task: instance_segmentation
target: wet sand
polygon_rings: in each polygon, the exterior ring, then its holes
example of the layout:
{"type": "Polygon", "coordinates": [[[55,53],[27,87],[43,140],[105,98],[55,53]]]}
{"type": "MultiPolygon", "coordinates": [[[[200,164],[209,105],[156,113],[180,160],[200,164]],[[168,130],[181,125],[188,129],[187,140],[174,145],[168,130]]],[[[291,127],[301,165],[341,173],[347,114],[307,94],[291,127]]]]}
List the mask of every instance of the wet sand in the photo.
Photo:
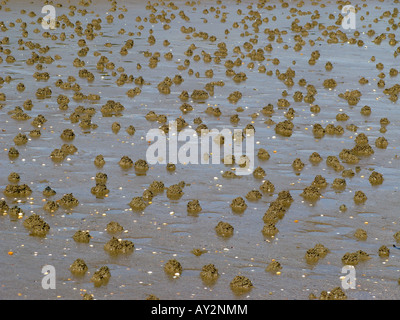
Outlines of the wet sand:
{"type": "Polygon", "coordinates": [[[0,218],[0,299],[82,299],[85,292],[97,299],[145,299],[152,294],[162,299],[307,299],[340,286],[344,255],[362,250],[370,256],[356,265],[357,288],[344,290],[348,299],[399,299],[400,252],[393,247],[398,226],[399,133],[400,113],[395,95],[384,90],[398,87],[398,58],[394,54],[399,45],[391,41],[391,14],[397,24],[396,5],[371,0],[358,6],[356,34],[336,24],[340,11],[336,3],[282,6],[278,1],[267,2],[262,9],[250,1],[235,2],[217,1],[183,2],[154,2],[151,8],[146,1],[118,2],[114,10],[111,2],[99,1],[86,7],[74,0],[75,11],[65,4],[56,8],[58,17],[63,14],[76,25],[72,27],[63,22],[46,37],[38,21],[43,3],[34,0],[28,9],[22,1],[10,1],[1,5],[0,16],[2,22],[0,77],[12,79],[1,84],[0,109],[0,198],[9,207],[0,218]],[[245,128],[249,123],[255,127],[255,150],[264,149],[271,155],[263,160],[256,156],[254,168],[261,167],[266,174],[260,179],[251,174],[231,179],[223,177],[230,165],[176,165],[175,170],[168,171],[165,165],[150,165],[147,171],[136,172],[134,164],[146,158],[147,131],[180,117],[196,130],[199,116],[207,128],[245,128]],[[282,191],[288,191],[293,199],[273,224],[279,231],[273,236],[263,235],[263,217],[282,191]],[[162,181],[166,188],[185,182],[178,198],[167,197],[167,189],[142,197],[153,181],[162,181]],[[134,252],[112,254],[103,247],[114,237],[134,243],[134,252]],[[23,221],[33,214],[39,215],[50,228],[33,236],[23,221]],[[43,265],[53,265],[56,270],[56,290],[41,288],[43,265]],[[330,252],[311,265],[304,256],[318,244],[325,246],[330,252]],[[218,271],[218,279],[211,284],[203,282],[200,275],[204,266],[212,264],[218,271]],[[237,275],[251,280],[252,288],[238,294],[230,285],[237,275]],[[194,90],[204,90],[211,81],[224,81],[224,86],[215,85],[205,101],[190,97],[194,90]],[[108,266],[111,276],[104,285],[95,286],[91,279],[102,266],[108,266]],[[32,192],[16,198],[3,193],[13,186],[26,184],[32,192]],[[89,269],[82,277],[71,273],[70,266],[78,259],[83,259],[89,269]],[[233,234],[228,237],[219,235],[214,229],[221,220],[233,226],[233,234]],[[171,275],[163,269],[172,258],[180,263],[183,272],[171,275]],[[244,211],[236,212],[231,208],[232,201],[239,197],[248,205],[244,211]],[[74,241],[77,230],[90,233],[89,242],[74,241]],[[308,189],[319,174],[328,182],[317,189],[308,189]],[[188,202],[198,200],[202,211],[188,212],[188,202]],[[106,230],[112,220],[124,228],[114,234],[106,230]],[[86,31],[89,24],[100,18],[101,30],[86,31]],[[270,193],[259,188],[267,179],[275,186],[270,193]],[[167,117],[151,122],[147,116],[150,111],[167,117]],[[268,273],[265,269],[276,260],[282,267],[268,273]],[[132,159],[132,166],[120,167],[121,157],[132,159]],[[251,190],[260,190],[262,197],[245,198],[251,190]],[[175,80],[166,95],[165,76],[175,80]],[[308,159],[316,151],[323,161],[313,163],[308,159]],[[379,250],[383,245],[390,249],[389,255],[379,256],[379,250]],[[140,209],[131,208],[130,202],[137,196],[140,209]],[[354,236],[358,229],[365,230],[367,238],[354,236]],[[30,64],[33,52],[44,57],[30,64]],[[77,20],[82,23],[82,36],[77,35],[77,20]],[[255,58],[257,49],[262,49],[264,60],[255,58]],[[303,32],[291,27],[296,18],[303,32]],[[37,80],[34,72],[49,73],[37,80]],[[189,94],[188,101],[181,100],[184,90],[189,94]],[[360,94],[345,95],[346,91],[358,90],[360,94]],[[170,21],[159,22],[162,12],[170,21]],[[348,40],[343,42],[338,31],[347,35],[348,40]],[[94,162],[98,155],[103,155],[104,162],[94,162]],[[282,123],[283,130],[275,131],[277,123],[282,123]],[[49,51],[29,45],[28,40],[49,51]],[[186,101],[194,110],[181,106],[186,101]],[[356,139],[363,132],[368,139],[356,139]],[[25,21],[27,35],[20,26],[25,21]],[[60,87],[58,80],[71,86],[60,87]],[[319,123],[323,130],[312,130],[319,123]],[[320,16],[312,16],[317,9],[320,16]]]}

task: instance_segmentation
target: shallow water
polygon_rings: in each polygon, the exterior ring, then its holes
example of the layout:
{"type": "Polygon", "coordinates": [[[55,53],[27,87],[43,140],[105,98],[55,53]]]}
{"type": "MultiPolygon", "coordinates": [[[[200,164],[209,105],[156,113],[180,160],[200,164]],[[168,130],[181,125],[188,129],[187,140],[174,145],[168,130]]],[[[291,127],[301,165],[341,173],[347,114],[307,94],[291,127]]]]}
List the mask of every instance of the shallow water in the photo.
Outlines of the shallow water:
{"type": "MultiPolygon", "coordinates": [[[[7,176],[16,171],[33,192],[29,198],[16,199],[4,197],[9,207],[17,205],[25,211],[25,217],[37,212],[51,226],[46,238],[32,237],[23,226],[23,219],[14,221],[7,215],[0,217],[0,299],[81,299],[83,293],[93,294],[95,299],[144,299],[151,293],[162,299],[307,299],[310,293],[318,295],[341,285],[342,255],[362,249],[372,258],[356,266],[356,289],[344,290],[349,299],[397,299],[400,273],[400,252],[392,247],[398,227],[398,155],[400,112],[396,102],[391,102],[377,85],[379,71],[375,66],[379,61],[384,64],[386,88],[392,87],[399,78],[389,76],[389,69],[398,67],[398,59],[392,56],[397,46],[390,46],[387,38],[378,46],[371,41],[386,30],[388,18],[378,19],[385,10],[392,10],[397,5],[371,1],[356,16],[365,15],[365,21],[357,20],[357,28],[364,43],[362,47],[345,43],[330,44],[316,39],[322,34],[316,27],[304,39],[307,43],[299,53],[293,50],[295,33],[289,27],[296,17],[286,18],[290,13],[277,2],[274,10],[261,9],[260,15],[271,20],[256,34],[247,20],[249,36],[241,37],[243,26],[241,21],[249,10],[250,0],[241,3],[205,1],[189,7],[182,1],[174,1],[179,9],[173,10],[161,4],[156,8],[177,15],[166,32],[161,23],[135,22],[136,17],[150,16],[146,1],[118,2],[116,13],[110,11],[111,3],[104,1],[88,7],[86,15],[67,16],[72,21],[80,20],[84,29],[91,20],[100,17],[103,35],[86,42],[90,50],[86,57],[78,57],[86,62],[85,68],[96,76],[92,84],[78,77],[79,68],[71,66],[79,51],[78,36],[70,40],[71,28],[51,30],[51,34],[67,33],[65,41],[44,38],[42,29],[36,21],[41,14],[41,3],[35,0],[29,9],[19,0],[1,5],[0,18],[8,28],[0,37],[9,37],[10,43],[2,46],[11,50],[16,63],[0,63],[1,77],[11,76],[12,80],[0,89],[8,97],[0,111],[0,191],[9,184],[7,176]],[[194,128],[193,119],[200,116],[209,128],[243,128],[251,122],[255,128],[255,148],[265,148],[272,157],[267,161],[256,160],[255,167],[261,166],[275,187],[274,195],[265,195],[258,201],[246,201],[248,207],[243,214],[233,213],[229,205],[233,199],[259,187],[263,182],[250,175],[231,180],[222,177],[222,172],[230,168],[224,165],[176,165],[176,172],[168,173],[163,165],[152,165],[146,175],[136,175],[134,169],[122,170],[117,162],[125,154],[134,161],[145,158],[147,148],[146,133],[161,124],[145,120],[145,115],[151,110],[172,120],[181,116],[179,94],[184,90],[202,89],[208,81],[225,81],[224,87],[215,86],[215,94],[204,103],[188,100],[194,110],[182,116],[194,128]],[[266,60],[247,69],[250,58],[243,58],[243,65],[232,69],[245,72],[248,79],[238,85],[225,75],[224,60],[240,57],[232,50],[257,35],[258,41],[254,48],[262,48],[269,43],[263,29],[287,30],[282,43],[272,42],[273,51],[265,54],[266,60]],[[375,153],[354,165],[343,164],[345,168],[361,167],[353,178],[346,178],[346,189],[337,193],[331,186],[333,180],[341,175],[325,164],[326,157],[339,154],[343,148],[352,149],[355,135],[362,132],[366,133],[375,153]],[[18,50],[21,28],[8,26],[19,18],[28,23],[28,40],[51,48],[45,55],[59,55],[63,58],[42,66],[51,76],[48,81],[37,81],[31,76],[37,69],[24,63],[31,55],[31,49],[18,50]],[[142,194],[153,180],[162,180],[167,187],[183,180],[187,183],[181,200],[169,200],[165,192],[156,196],[143,212],[132,211],[129,206],[131,199],[142,194]],[[283,219],[276,224],[280,232],[271,239],[262,235],[263,216],[269,205],[281,190],[289,190],[294,200],[283,219]],[[110,71],[97,71],[95,51],[106,56],[129,75],[141,76],[150,84],[141,86],[142,93],[133,98],[126,97],[126,90],[136,87],[134,83],[117,86],[110,71]],[[284,111],[275,105],[287,89],[287,99],[296,112],[293,134],[290,138],[277,135],[260,110],[269,103],[273,103],[275,112],[270,118],[277,123],[285,120],[284,111]],[[112,237],[104,230],[110,221],[118,221],[127,230],[118,236],[135,243],[135,253],[111,257],[102,247],[112,237]],[[47,117],[39,139],[31,138],[25,146],[16,146],[21,155],[15,160],[8,159],[8,149],[14,145],[13,138],[20,132],[28,134],[34,128],[30,123],[39,113],[47,117]],[[58,192],[50,200],[57,200],[72,192],[81,204],[69,210],[60,208],[53,215],[44,211],[43,190],[48,185],[58,192]],[[65,143],[59,136],[68,127],[77,134],[72,142],[79,151],[56,165],[50,158],[50,152],[65,143]],[[226,43],[228,55],[220,64],[197,62],[183,54],[193,42],[198,47],[193,52],[200,55],[203,50],[213,55],[221,41],[226,43]],[[318,90],[314,104],[321,106],[321,113],[312,114],[308,103],[292,101],[294,91],[307,92],[296,83],[303,77],[318,90]],[[57,79],[66,80],[73,75],[84,93],[100,94],[100,101],[73,101],[73,92],[53,86],[57,79]],[[99,128],[86,130],[69,121],[69,116],[78,105],[96,108],[92,120],[99,128]],[[318,140],[311,134],[314,123],[359,126],[356,133],[346,130],[342,136],[326,135],[318,140]],[[323,198],[314,203],[304,201],[300,194],[320,173],[330,183],[322,192],[323,198]],[[90,193],[97,172],[107,173],[109,196],[100,200],[90,193]],[[246,294],[234,295],[228,284],[238,273],[252,280],[254,288],[246,294]],[[304,258],[306,251],[319,242],[331,251],[315,265],[308,265],[304,258]],[[112,277],[107,285],[96,289],[90,281],[91,275],[103,265],[109,266],[112,277]],[[34,108],[27,112],[33,119],[25,121],[14,121],[7,113],[31,98],[34,108]],[[199,275],[202,266],[214,263],[221,275],[213,286],[203,283],[199,275]],[[125,106],[122,117],[102,117],[100,109],[110,98],[125,106]],[[43,265],[53,265],[56,270],[56,290],[42,290],[43,265]],[[169,96],[159,93],[156,85],[167,76],[172,77],[180,73],[185,81],[179,85],[172,84],[169,96]],[[183,273],[174,280],[164,273],[163,266],[172,257],[182,263],[183,273]],[[179,30],[183,26],[192,26],[217,38],[214,42],[186,35],[179,30]],[[234,235],[226,240],[218,236],[214,228],[220,220],[229,222],[235,229],[234,235]],[[288,87],[275,76],[275,69],[285,72],[288,67],[296,71],[294,87],[288,87]],[[68,268],[79,257],[88,265],[89,273],[82,277],[73,276],[68,268]],[[361,101],[353,107],[337,95],[348,89],[361,91],[361,101]],[[72,237],[77,230],[89,230],[92,237],[89,244],[75,242],[72,237]],[[140,53],[147,51],[161,53],[157,68],[148,68],[148,59],[140,53]],[[186,210],[187,201],[198,199],[203,209],[198,215],[189,215],[186,210]],[[368,180],[371,168],[383,174],[384,182],[378,186],[371,186],[368,180]],[[51,86],[53,98],[41,100],[35,97],[36,89],[51,86]],[[280,275],[264,271],[273,258],[283,266],[280,275]],[[71,99],[68,110],[59,110],[57,102],[58,94],[66,95],[71,99]],[[362,190],[369,198],[364,204],[356,205],[352,199],[356,190],[362,190]],[[207,15],[202,10],[212,7],[228,13],[224,23],[211,12],[207,15]],[[201,74],[199,78],[177,68],[186,58],[191,61],[189,68],[201,74]],[[118,52],[127,39],[134,39],[134,46],[125,57],[118,52]],[[390,142],[387,149],[376,149],[374,141],[382,135],[390,142]],[[236,89],[242,92],[243,98],[234,105],[226,99],[236,89]],[[361,227],[369,233],[366,241],[357,240],[352,233],[361,227]],[[207,106],[218,106],[222,112],[220,118],[204,113],[207,106]],[[290,164],[299,157],[306,165],[298,175],[290,164]],[[336,79],[337,87],[332,90],[325,89],[321,83],[328,78],[336,79]],[[313,166],[307,159],[316,150],[324,160],[313,166]],[[389,258],[380,258],[377,251],[382,244],[391,249],[389,258]],[[101,153],[107,162],[102,169],[96,167],[92,160],[101,153]],[[390,120],[386,133],[379,133],[380,121],[385,116],[390,120]],[[307,64],[311,54],[315,49],[321,53],[315,65],[307,64]],[[237,127],[231,124],[228,118],[237,112],[241,119],[237,127]],[[371,116],[362,116],[359,111],[365,104],[372,108],[371,116]],[[260,63],[273,72],[272,77],[257,71],[260,63]],[[336,121],[336,114],[345,112],[350,118],[346,122],[336,121]],[[116,121],[122,125],[119,134],[112,133],[111,124],[116,121]],[[208,252],[198,257],[190,252],[195,248],[204,248],[208,252]],[[37,14],[34,19],[20,13],[22,7],[37,14]],[[153,46],[147,43],[150,28],[157,41],[153,46]],[[137,129],[133,137],[124,131],[131,124],[137,129]],[[178,14],[181,9],[191,18],[189,22],[182,20],[178,14]],[[27,89],[21,93],[14,88],[22,81],[27,89]],[[213,68],[213,79],[205,78],[204,71],[213,68]],[[170,51],[175,55],[171,61],[165,60],[163,54],[170,51]],[[333,71],[324,71],[327,60],[333,64],[333,71]],[[117,19],[124,5],[127,9],[124,19],[117,19]],[[363,76],[370,81],[363,86],[357,81],[363,76]],[[109,24],[105,18],[111,12],[115,22],[109,24]],[[376,32],[375,37],[364,34],[372,27],[376,32]],[[268,59],[279,58],[280,64],[275,66],[268,59]],[[343,203],[348,207],[345,213],[338,209],[343,203]],[[128,32],[124,36],[117,33],[122,27],[128,32]],[[166,38],[172,43],[167,47],[162,46],[166,38]],[[316,41],[315,47],[308,44],[309,38],[316,41]],[[243,113],[234,111],[239,106],[244,107],[243,113]],[[257,112],[259,116],[253,120],[250,115],[257,112]],[[240,28],[231,27],[236,20],[240,28]],[[144,26],[139,37],[139,24],[144,26]]],[[[336,4],[331,3],[322,8],[307,1],[301,11],[319,11],[321,16],[317,21],[326,25],[335,24],[339,11],[336,4]],[[330,13],[336,15],[334,20],[327,18],[330,13]]],[[[57,15],[68,14],[68,5],[57,9],[57,15]]],[[[301,25],[310,20],[310,15],[298,17],[301,25]]],[[[350,38],[354,31],[345,31],[350,38]]]]}

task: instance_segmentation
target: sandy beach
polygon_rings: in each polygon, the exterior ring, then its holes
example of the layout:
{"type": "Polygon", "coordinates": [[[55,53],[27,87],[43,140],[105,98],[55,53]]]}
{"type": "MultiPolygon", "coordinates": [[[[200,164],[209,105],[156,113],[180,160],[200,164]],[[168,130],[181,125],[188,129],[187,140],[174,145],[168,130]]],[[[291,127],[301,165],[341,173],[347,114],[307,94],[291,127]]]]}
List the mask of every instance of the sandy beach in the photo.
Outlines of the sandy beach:
{"type": "MultiPolygon", "coordinates": [[[[24,1],[1,1],[0,11],[0,299],[43,300],[121,299],[200,300],[297,300],[322,299],[375,300],[399,299],[400,263],[400,245],[399,206],[399,149],[400,113],[398,105],[399,84],[398,1],[364,1],[353,3],[354,14],[342,15],[343,1],[229,1],[211,0],[189,1],[54,1],[55,19],[51,29],[42,10],[44,1],[24,1]],[[251,170],[240,175],[239,153],[230,164],[223,148],[231,143],[229,137],[214,139],[222,159],[216,163],[173,161],[171,143],[165,157],[149,157],[149,132],[158,132],[170,143],[180,132],[187,133],[194,151],[199,145],[196,134],[202,130],[238,130],[241,139],[253,147],[251,170]],[[43,288],[43,266],[55,267],[55,288],[43,288]],[[349,268],[355,272],[354,289],[345,286],[349,268]],[[172,135],[170,122],[177,122],[177,133],[172,135]],[[254,136],[246,136],[246,129],[254,131],[254,136]],[[342,20],[355,23],[351,29],[342,20]]],[[[206,155],[199,151],[198,159],[212,157],[212,150],[206,155]]],[[[177,160],[186,159],[182,148],[177,160]]]]}

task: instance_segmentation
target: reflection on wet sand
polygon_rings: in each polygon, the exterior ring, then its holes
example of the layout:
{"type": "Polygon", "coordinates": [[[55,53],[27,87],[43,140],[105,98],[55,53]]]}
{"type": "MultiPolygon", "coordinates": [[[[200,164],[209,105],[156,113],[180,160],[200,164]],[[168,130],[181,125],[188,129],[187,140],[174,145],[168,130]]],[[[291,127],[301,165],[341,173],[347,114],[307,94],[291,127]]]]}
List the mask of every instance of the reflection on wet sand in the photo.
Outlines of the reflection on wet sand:
{"type": "MultiPolygon", "coordinates": [[[[398,132],[400,115],[396,104],[399,92],[397,60],[400,52],[397,37],[398,4],[373,1],[353,5],[348,16],[341,12],[345,3],[265,1],[95,1],[53,2],[54,11],[41,11],[45,3],[33,0],[28,9],[23,1],[2,1],[0,8],[0,142],[1,146],[0,163],[0,238],[4,252],[0,254],[0,297],[4,299],[338,299],[398,299],[399,264],[393,244],[398,242],[398,132]],[[241,155],[223,154],[226,137],[215,137],[221,151],[221,161],[194,164],[169,161],[155,164],[145,157],[151,142],[145,137],[151,129],[168,136],[171,120],[177,124],[177,133],[188,128],[199,135],[202,130],[254,130],[253,174],[241,175],[233,164],[241,155]],[[57,271],[56,290],[38,289],[43,265],[53,265],[57,271]],[[358,280],[355,290],[341,287],[342,266],[354,265],[358,280]],[[54,21],[53,27],[45,28],[47,21],[54,21]]],[[[252,141],[244,134],[232,138],[252,141]]]]}

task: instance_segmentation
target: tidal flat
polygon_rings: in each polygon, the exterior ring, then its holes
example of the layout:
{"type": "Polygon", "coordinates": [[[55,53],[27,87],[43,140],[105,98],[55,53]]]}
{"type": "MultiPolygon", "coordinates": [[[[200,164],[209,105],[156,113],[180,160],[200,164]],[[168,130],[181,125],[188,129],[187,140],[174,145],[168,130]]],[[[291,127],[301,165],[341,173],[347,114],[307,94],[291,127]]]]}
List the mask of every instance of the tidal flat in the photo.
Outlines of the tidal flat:
{"type": "Polygon", "coordinates": [[[399,299],[400,253],[393,245],[399,245],[399,160],[400,112],[399,105],[399,1],[360,1],[354,4],[355,29],[341,23],[350,17],[342,12],[344,1],[228,1],[224,0],[174,1],[75,1],[1,1],[0,8],[0,299],[53,300],[110,299],[217,300],[399,299]],[[222,160],[217,163],[151,163],[145,154],[152,143],[146,136],[152,128],[168,135],[170,121],[176,121],[178,131],[254,129],[254,172],[241,176],[223,152],[225,139],[218,137],[222,160]],[[44,265],[54,266],[56,289],[42,289],[44,265]],[[343,266],[355,266],[356,288],[343,287],[343,266]],[[41,13],[45,3],[55,8],[54,27],[46,29],[42,23],[47,13],[41,13]]]}

